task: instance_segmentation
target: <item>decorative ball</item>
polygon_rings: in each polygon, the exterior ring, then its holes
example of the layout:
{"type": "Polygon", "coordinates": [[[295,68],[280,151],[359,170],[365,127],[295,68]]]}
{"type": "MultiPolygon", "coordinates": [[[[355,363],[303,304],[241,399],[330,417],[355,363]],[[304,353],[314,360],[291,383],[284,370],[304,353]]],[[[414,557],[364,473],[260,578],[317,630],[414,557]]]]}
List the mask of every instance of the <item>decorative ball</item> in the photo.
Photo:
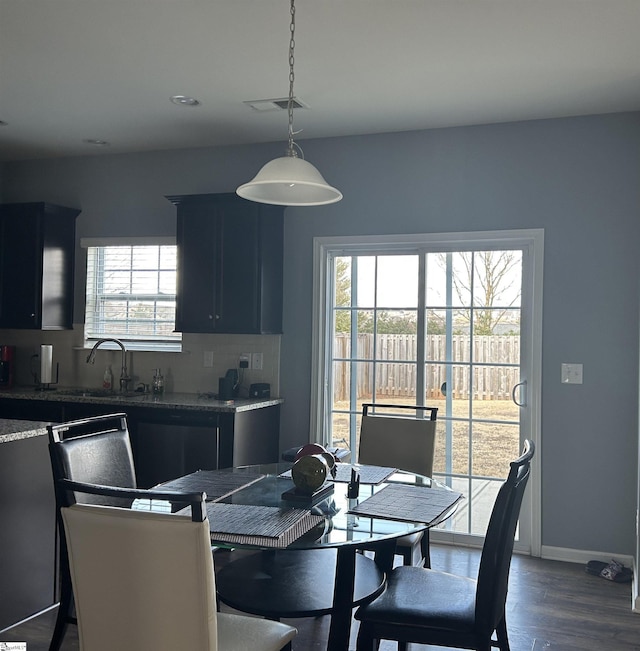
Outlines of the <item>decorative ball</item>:
{"type": "Polygon", "coordinates": [[[315,443],[310,443],[301,447],[296,454],[295,461],[296,461],[304,456],[326,453],[327,451],[325,447],[319,444],[315,443]]]}
{"type": "Polygon", "coordinates": [[[303,456],[294,462],[292,469],[292,476],[293,482],[297,490],[301,492],[309,495],[313,493],[323,485],[330,471],[326,460],[322,455],[316,454],[303,456]]]}

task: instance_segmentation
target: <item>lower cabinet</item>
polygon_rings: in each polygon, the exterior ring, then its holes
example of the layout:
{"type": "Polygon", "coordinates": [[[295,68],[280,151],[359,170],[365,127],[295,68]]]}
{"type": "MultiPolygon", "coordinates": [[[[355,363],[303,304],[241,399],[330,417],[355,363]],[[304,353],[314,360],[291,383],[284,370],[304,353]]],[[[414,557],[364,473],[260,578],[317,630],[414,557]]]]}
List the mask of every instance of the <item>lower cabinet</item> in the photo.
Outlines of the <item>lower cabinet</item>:
{"type": "Polygon", "coordinates": [[[55,504],[48,451],[48,440],[46,435],[0,443],[0,548],[0,631],[52,605],[55,601],[56,537],[55,504]]]}

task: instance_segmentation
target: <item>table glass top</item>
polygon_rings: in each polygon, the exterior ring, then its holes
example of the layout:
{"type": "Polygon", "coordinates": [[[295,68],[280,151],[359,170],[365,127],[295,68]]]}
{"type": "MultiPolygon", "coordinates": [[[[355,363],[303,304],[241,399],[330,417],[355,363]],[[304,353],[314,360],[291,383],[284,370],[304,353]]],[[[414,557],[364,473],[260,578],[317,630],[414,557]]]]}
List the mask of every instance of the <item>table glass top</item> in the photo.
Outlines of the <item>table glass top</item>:
{"type": "Polygon", "coordinates": [[[347,512],[388,485],[402,485],[446,489],[443,485],[429,478],[402,471],[393,473],[383,482],[377,485],[360,484],[358,497],[354,499],[347,498],[347,482],[333,482],[333,491],[323,499],[313,504],[284,500],[281,495],[294,486],[290,476],[281,476],[291,468],[291,464],[281,463],[233,468],[233,474],[246,474],[249,482],[258,473],[264,477],[222,499],[221,503],[278,507],[282,509],[293,508],[309,509],[314,514],[322,516],[321,523],[289,545],[289,549],[304,549],[322,547],[337,547],[343,545],[364,545],[380,540],[399,537],[424,530],[445,520],[457,509],[455,503],[429,525],[423,523],[370,517],[347,512]]]}

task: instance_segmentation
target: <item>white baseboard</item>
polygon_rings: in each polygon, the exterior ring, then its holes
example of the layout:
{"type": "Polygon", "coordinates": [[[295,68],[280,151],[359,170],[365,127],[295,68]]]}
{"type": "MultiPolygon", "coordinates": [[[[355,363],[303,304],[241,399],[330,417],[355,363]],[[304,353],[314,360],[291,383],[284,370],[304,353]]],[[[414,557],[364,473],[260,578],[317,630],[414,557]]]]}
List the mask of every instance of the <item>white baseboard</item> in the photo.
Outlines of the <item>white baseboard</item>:
{"type": "Polygon", "coordinates": [[[610,559],[614,559],[629,567],[634,567],[634,556],[622,554],[597,552],[570,548],[565,548],[543,545],[541,548],[541,558],[549,560],[556,560],[566,562],[585,564],[590,560],[597,560],[609,563],[610,559]]]}

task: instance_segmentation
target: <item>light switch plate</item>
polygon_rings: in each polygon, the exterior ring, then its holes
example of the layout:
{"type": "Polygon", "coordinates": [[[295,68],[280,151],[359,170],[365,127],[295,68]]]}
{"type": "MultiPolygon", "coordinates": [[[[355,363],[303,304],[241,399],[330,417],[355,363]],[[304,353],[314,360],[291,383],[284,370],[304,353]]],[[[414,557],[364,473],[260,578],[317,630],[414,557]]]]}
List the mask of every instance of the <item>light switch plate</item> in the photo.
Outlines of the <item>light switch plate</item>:
{"type": "Polygon", "coordinates": [[[203,358],[203,366],[209,368],[213,367],[214,358],[214,354],[213,351],[204,351],[203,358]]]}
{"type": "Polygon", "coordinates": [[[561,380],[563,384],[583,384],[583,365],[581,364],[562,363],[561,368],[561,380]]]}

